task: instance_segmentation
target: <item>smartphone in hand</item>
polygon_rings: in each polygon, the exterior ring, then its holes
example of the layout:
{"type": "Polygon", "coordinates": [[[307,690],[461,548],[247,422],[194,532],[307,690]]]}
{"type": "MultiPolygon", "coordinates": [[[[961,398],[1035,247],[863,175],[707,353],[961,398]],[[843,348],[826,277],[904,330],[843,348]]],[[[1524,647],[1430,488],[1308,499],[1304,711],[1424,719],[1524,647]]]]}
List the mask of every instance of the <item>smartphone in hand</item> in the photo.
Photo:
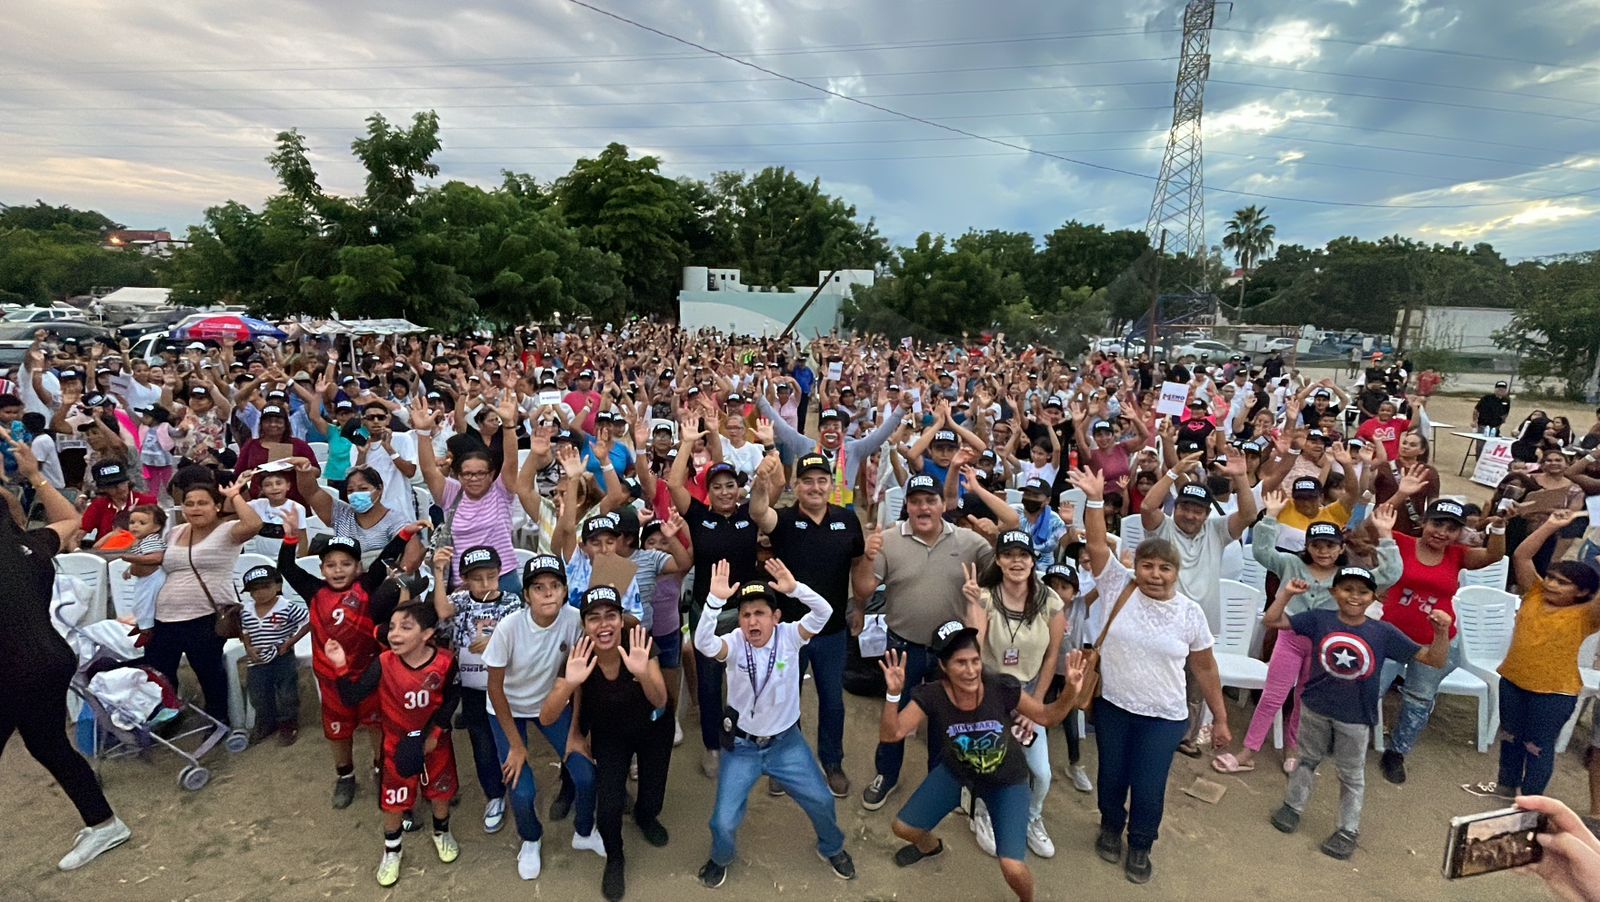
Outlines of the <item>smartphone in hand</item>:
{"type": "Polygon", "coordinates": [[[1541,861],[1544,847],[1537,841],[1536,834],[1550,830],[1545,813],[1517,808],[1508,808],[1453,818],[1446,845],[1443,872],[1447,879],[1475,876],[1519,867],[1541,861]]]}

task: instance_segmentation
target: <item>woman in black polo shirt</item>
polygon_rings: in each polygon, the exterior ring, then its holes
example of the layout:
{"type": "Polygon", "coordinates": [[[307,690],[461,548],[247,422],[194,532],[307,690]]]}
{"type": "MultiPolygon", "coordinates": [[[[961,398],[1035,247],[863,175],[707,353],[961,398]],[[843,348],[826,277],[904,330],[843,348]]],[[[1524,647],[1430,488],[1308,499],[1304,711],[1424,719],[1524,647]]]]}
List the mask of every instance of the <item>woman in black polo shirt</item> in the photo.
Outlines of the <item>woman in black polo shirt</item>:
{"type": "MultiPolygon", "coordinates": [[[[690,420],[680,425],[678,453],[667,476],[672,503],[688,524],[694,560],[693,591],[690,607],[691,630],[704,606],[713,564],[726,560],[730,566],[730,579],[737,584],[761,578],[757,565],[757,536],[759,531],[750,515],[748,501],[741,501],[742,483],[732,464],[714,463],[705,469],[703,479],[708,505],[692,495],[689,485],[688,468],[694,444],[703,434],[695,428],[697,422],[690,420]]],[[[695,651],[695,663],[700,727],[704,749],[701,767],[706,776],[715,780],[719,766],[724,664],[695,651]]]]}
{"type": "Polygon", "coordinates": [[[894,862],[903,867],[943,853],[943,843],[930,832],[959,804],[962,787],[984,802],[993,821],[998,861],[1005,880],[1020,900],[1032,900],[1035,882],[1024,860],[1030,800],[1029,772],[1013,719],[1018,714],[1045,729],[1060,723],[1070,711],[1087,667],[1081,649],[1068,655],[1064,689],[1056,701],[1046,706],[1023,690],[1015,678],[985,671],[976,629],[951,620],[937,629],[929,646],[938,657],[939,679],[912,689],[911,703],[902,709],[897,706],[905,683],[904,655],[891,649],[880,666],[884,670],[887,691],[880,721],[880,742],[895,743],[914,733],[926,719],[928,742],[937,752],[937,762],[898,814],[891,829],[910,844],[897,851],[894,862]]]}

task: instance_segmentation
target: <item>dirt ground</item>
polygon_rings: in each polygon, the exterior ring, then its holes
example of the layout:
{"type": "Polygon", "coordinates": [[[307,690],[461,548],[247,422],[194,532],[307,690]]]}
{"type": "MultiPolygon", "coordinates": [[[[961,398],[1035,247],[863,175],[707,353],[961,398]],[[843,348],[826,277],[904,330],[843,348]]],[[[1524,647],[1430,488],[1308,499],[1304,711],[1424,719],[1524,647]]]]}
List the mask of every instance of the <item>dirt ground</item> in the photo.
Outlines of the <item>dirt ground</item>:
{"type": "MultiPolygon", "coordinates": [[[[457,736],[458,770],[466,789],[453,826],[463,850],[457,863],[440,865],[425,832],[407,836],[404,874],[397,888],[381,891],[372,878],[382,844],[374,789],[364,780],[354,807],[330,810],[331,760],[317,724],[309,675],[301,682],[307,728],[290,750],[269,744],[232,756],[219,749],[208,759],[214,779],[197,794],[176,788],[179,760],[170,755],[107,764],[104,781],[110,801],[133,830],[133,840],[77,873],[62,874],[54,867],[80,825],[69,802],[17,741],[0,760],[0,792],[13,801],[0,869],[0,898],[49,900],[387,899],[597,898],[601,861],[568,848],[572,820],[547,826],[543,876],[525,885],[515,874],[516,835],[510,821],[497,836],[482,834],[482,797],[471,775],[467,739],[457,736]]],[[[1369,759],[1361,851],[1348,863],[1321,856],[1316,846],[1335,827],[1337,778],[1327,766],[1299,834],[1284,837],[1267,819],[1281,800],[1285,779],[1269,746],[1258,771],[1240,777],[1216,775],[1203,760],[1175,758],[1153,883],[1137,888],[1092,852],[1098,814],[1093,794],[1079,794],[1059,775],[1067,756],[1058,730],[1049,737],[1058,774],[1045,816],[1059,851],[1051,861],[1030,857],[1040,898],[1279,899],[1301,895],[1307,885],[1333,897],[1407,900],[1541,898],[1543,890],[1531,876],[1496,874],[1448,884],[1439,874],[1448,819],[1498,805],[1460,791],[1458,783],[1493,778],[1496,758],[1473,749],[1474,709],[1470,699],[1445,698],[1411,761],[1409,783],[1392,787],[1369,759]],[[1220,803],[1211,805],[1181,792],[1201,775],[1228,788],[1220,803]]],[[[708,855],[713,784],[702,776],[692,711],[680,715],[689,736],[674,758],[664,822],[673,837],[665,849],[652,848],[627,824],[630,900],[797,898],[821,900],[988,900],[1008,897],[997,866],[977,849],[963,817],[951,816],[939,829],[950,848],[945,857],[904,870],[894,866],[891,818],[922,774],[921,739],[914,740],[901,787],[879,813],[859,806],[859,789],[868,780],[879,702],[847,695],[846,768],[856,785],[836,807],[860,876],[842,883],[815,857],[809,824],[791,800],[753,792],[736,862],[720,891],[700,889],[694,875],[708,855]]],[[[1582,810],[1589,796],[1578,743],[1560,759],[1550,793],[1582,810]]],[[[1447,493],[1488,494],[1455,475],[1465,443],[1442,432],[1437,452],[1447,493]]],[[[1437,420],[1468,424],[1471,401],[1443,397],[1432,404],[1437,420]]],[[[556,770],[548,752],[536,759],[543,811],[556,770]]],[[[1591,413],[1582,407],[1550,405],[1586,429],[1591,413]]],[[[1233,731],[1242,736],[1250,709],[1231,705],[1233,731]]],[[[807,695],[806,733],[814,738],[814,706],[807,695]]],[[[1094,774],[1094,743],[1085,742],[1085,762],[1094,774]]],[[[1518,422],[1527,407],[1519,402],[1512,413],[1518,422]]]]}

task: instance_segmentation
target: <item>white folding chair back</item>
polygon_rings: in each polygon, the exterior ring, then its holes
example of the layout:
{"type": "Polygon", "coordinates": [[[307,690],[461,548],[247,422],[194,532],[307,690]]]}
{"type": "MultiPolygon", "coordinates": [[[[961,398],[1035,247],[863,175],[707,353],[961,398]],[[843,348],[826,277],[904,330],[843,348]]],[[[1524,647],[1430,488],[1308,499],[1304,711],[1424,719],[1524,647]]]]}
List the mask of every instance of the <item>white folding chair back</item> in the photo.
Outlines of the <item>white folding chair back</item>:
{"type": "Polygon", "coordinates": [[[1061,493],[1058,497],[1058,505],[1071,503],[1074,511],[1074,522],[1081,525],[1084,521],[1086,495],[1081,489],[1071,488],[1061,493]]]}
{"type": "Polygon", "coordinates": [[[1459,585],[1464,588],[1469,586],[1482,587],[1487,587],[1503,591],[1506,587],[1509,570],[1509,557],[1503,555],[1500,560],[1482,568],[1461,571],[1459,578],[1459,585]]]}
{"type": "Polygon", "coordinates": [[[115,615],[110,606],[109,572],[106,559],[99,555],[86,552],[74,552],[57,555],[54,561],[57,572],[79,578],[94,591],[90,602],[90,613],[94,621],[115,615]]]}
{"type": "Polygon", "coordinates": [[[107,561],[108,577],[108,598],[111,609],[108,616],[119,618],[133,614],[138,582],[136,578],[124,578],[132,565],[120,558],[107,561]]]}
{"type": "Polygon", "coordinates": [[[1005,491],[1005,500],[1008,505],[1019,505],[1022,501],[1022,492],[1016,488],[1007,488],[1005,491]]]}
{"type": "Polygon", "coordinates": [[[330,445],[326,442],[309,442],[308,444],[312,451],[319,468],[326,466],[329,458],[330,450],[330,445]]]}
{"type": "MultiPolygon", "coordinates": [[[[1267,664],[1253,656],[1253,646],[1257,645],[1257,628],[1264,597],[1260,592],[1238,581],[1225,579],[1220,581],[1221,593],[1220,623],[1216,625],[1217,640],[1213,650],[1217,663],[1222,686],[1258,690],[1266,686],[1267,664]]],[[[1282,711],[1275,714],[1273,736],[1275,748],[1282,748],[1282,711]]]]}
{"type": "MultiPolygon", "coordinates": [[[[1561,732],[1557,745],[1557,752],[1564,752],[1587,704],[1592,701],[1600,705],[1600,661],[1596,658],[1600,650],[1600,632],[1587,637],[1580,647],[1578,654],[1578,668],[1583,684],[1573,713],[1561,732]]],[[[1597,709],[1596,718],[1600,718],[1600,710],[1597,709]]]]}
{"type": "MultiPolygon", "coordinates": [[[[242,593],[243,577],[247,571],[257,566],[276,566],[276,559],[262,553],[245,552],[240,554],[234,565],[232,579],[234,587],[242,593]]],[[[297,598],[286,581],[284,581],[284,595],[297,598]]]]}
{"type": "Polygon", "coordinates": [[[1265,595],[1266,577],[1267,571],[1254,556],[1252,544],[1243,544],[1241,548],[1241,560],[1239,574],[1239,581],[1265,595]]]}
{"type": "Polygon", "coordinates": [[[1140,514],[1133,514],[1121,518],[1120,527],[1121,547],[1130,550],[1135,550],[1145,537],[1145,532],[1140,514]]]}
{"type": "Polygon", "coordinates": [[[413,486],[413,493],[417,510],[418,519],[428,519],[430,509],[434,502],[430,491],[424,486],[413,486]]]}
{"type": "Polygon", "coordinates": [[[886,528],[899,521],[904,508],[905,499],[903,487],[896,486],[886,490],[883,502],[880,506],[879,524],[886,528]]]}
{"type": "Polygon", "coordinates": [[[1499,676],[1496,671],[1508,651],[1515,618],[1518,597],[1501,589],[1484,586],[1467,586],[1458,590],[1454,600],[1455,615],[1462,663],[1440,683],[1439,693],[1475,698],[1477,705],[1477,730],[1476,745],[1479,752],[1486,752],[1498,730],[1499,716],[1497,701],[1499,676]]]}
{"type": "Polygon", "coordinates": [[[519,576],[522,568],[526,566],[529,561],[537,555],[538,552],[525,548],[518,547],[514,549],[518,562],[519,576]]]}

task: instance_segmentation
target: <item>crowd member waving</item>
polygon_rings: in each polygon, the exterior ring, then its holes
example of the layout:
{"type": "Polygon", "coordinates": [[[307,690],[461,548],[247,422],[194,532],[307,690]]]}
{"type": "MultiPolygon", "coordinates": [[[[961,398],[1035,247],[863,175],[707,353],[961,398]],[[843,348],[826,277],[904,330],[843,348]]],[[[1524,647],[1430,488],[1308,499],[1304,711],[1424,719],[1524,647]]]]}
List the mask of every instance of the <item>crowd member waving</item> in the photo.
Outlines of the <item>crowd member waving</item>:
{"type": "Polygon", "coordinates": [[[1133,551],[1134,564],[1131,572],[1117,560],[1108,544],[1104,512],[1104,478],[1094,471],[1074,471],[1069,478],[1086,496],[1085,528],[1088,555],[1101,602],[1110,609],[1101,636],[1101,696],[1093,705],[1099,756],[1098,791],[1101,830],[1095,847],[1102,858],[1114,864],[1122,859],[1124,826],[1129,840],[1124,874],[1134,883],[1148,882],[1154,872],[1149,853],[1158,836],[1172,756],[1185,733],[1190,714],[1185,689],[1185,666],[1191,670],[1214,716],[1213,739],[1220,748],[1232,742],[1210,632],[1201,606],[1178,590],[1182,563],[1177,549],[1166,539],[1148,538],[1133,551]]]}
{"type": "MultiPolygon", "coordinates": [[[[448,476],[438,466],[431,441],[417,441],[419,457],[428,489],[445,514],[445,527],[455,547],[489,546],[495,548],[502,563],[501,590],[517,596],[521,589],[511,522],[512,505],[516,502],[518,456],[515,452],[517,407],[515,393],[507,390],[500,401],[497,411],[507,449],[498,471],[492,465],[490,455],[483,450],[467,450],[453,456],[452,466],[455,476],[448,476]]],[[[431,437],[436,426],[433,414],[419,398],[412,410],[412,421],[415,429],[431,437]]],[[[458,581],[461,577],[458,560],[452,576],[458,581]]]]}
{"type": "Polygon", "coordinates": [[[1031,736],[1030,745],[1045,744],[1044,729],[1064,720],[1081,686],[1087,666],[1081,650],[1069,653],[1063,693],[1048,706],[1021,687],[1014,677],[987,669],[979,629],[951,620],[937,628],[928,645],[938,659],[939,679],[908,688],[904,654],[889,650],[880,665],[885,673],[886,695],[880,721],[880,741],[902,741],[926,723],[928,742],[937,762],[895,818],[893,833],[909,843],[894,855],[895,864],[904,867],[943,853],[945,845],[931,832],[958,803],[964,787],[990,812],[995,828],[996,853],[1004,879],[1020,901],[1032,902],[1035,887],[1032,874],[1024,860],[1028,813],[1026,749],[1019,742],[1018,735],[1031,736]],[[904,693],[912,696],[907,707],[897,704],[904,693]]]}

